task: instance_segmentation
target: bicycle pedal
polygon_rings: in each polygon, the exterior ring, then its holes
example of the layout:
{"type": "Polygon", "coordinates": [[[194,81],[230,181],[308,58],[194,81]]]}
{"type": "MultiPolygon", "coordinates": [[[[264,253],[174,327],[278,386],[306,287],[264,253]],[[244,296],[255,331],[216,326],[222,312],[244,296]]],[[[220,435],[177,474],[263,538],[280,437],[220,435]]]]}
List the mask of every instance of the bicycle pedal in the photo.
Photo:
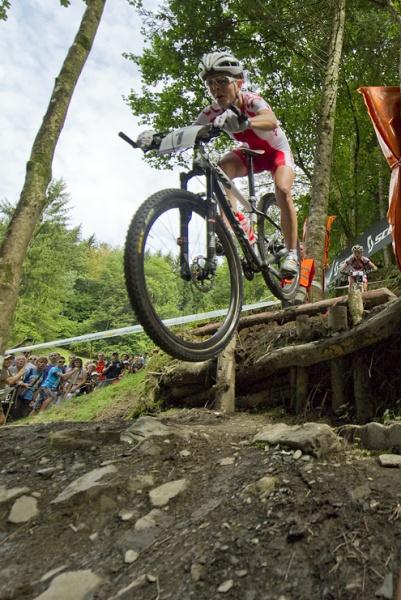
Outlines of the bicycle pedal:
{"type": "Polygon", "coordinates": [[[254,272],[249,265],[246,260],[242,260],[242,267],[245,278],[249,281],[252,281],[254,277],[254,272]]]}

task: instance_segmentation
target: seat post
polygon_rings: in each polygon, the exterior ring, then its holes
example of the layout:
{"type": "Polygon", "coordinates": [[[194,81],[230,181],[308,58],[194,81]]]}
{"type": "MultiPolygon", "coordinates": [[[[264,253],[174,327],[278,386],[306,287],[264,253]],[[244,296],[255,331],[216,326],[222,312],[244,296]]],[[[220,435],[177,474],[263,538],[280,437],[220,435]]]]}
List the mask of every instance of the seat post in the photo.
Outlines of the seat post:
{"type": "Polygon", "coordinates": [[[252,205],[256,202],[254,174],[253,156],[248,154],[247,153],[248,173],[248,179],[249,199],[252,205]]]}

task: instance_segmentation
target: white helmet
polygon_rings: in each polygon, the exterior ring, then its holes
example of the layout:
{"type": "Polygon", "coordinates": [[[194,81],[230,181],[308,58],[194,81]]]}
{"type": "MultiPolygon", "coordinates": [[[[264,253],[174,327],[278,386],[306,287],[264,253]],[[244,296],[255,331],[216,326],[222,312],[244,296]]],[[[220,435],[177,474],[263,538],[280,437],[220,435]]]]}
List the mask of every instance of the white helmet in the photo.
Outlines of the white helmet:
{"type": "Polygon", "coordinates": [[[233,76],[237,76],[241,75],[243,71],[243,67],[239,60],[232,55],[226,52],[214,52],[203,55],[201,62],[199,64],[200,76],[204,81],[211,72],[227,72],[232,74],[233,76]]]}

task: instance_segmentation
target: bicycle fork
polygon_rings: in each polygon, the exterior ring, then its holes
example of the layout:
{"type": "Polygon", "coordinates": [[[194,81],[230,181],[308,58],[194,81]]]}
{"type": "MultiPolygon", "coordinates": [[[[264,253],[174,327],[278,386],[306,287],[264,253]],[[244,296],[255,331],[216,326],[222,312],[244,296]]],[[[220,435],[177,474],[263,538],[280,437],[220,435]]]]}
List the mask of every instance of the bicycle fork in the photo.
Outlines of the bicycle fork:
{"type": "Polygon", "coordinates": [[[189,250],[189,233],[188,235],[189,226],[192,216],[192,211],[188,209],[180,209],[180,236],[177,240],[177,243],[180,248],[180,277],[187,282],[193,279],[197,282],[211,281],[215,273],[217,267],[216,254],[216,205],[214,201],[212,202],[207,202],[206,227],[206,246],[207,244],[206,256],[201,256],[193,257],[192,263],[190,263],[189,250]]]}

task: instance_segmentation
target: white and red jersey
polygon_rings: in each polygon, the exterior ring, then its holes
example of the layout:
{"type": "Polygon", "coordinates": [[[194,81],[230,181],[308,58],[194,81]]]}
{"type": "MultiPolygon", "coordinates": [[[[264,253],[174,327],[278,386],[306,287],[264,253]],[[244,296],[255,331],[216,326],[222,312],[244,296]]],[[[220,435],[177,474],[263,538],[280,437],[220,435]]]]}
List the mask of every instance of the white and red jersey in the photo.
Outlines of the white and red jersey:
{"type": "MultiPolygon", "coordinates": [[[[274,131],[265,131],[260,129],[254,128],[237,133],[230,134],[232,138],[238,141],[243,145],[253,149],[259,149],[264,150],[266,154],[274,154],[278,152],[287,153],[291,153],[288,141],[286,136],[282,129],[278,126],[274,131]]],[[[251,118],[256,116],[258,112],[264,109],[271,110],[270,106],[263,98],[256,94],[251,92],[242,92],[242,100],[241,111],[251,118]]],[[[213,122],[217,116],[226,111],[216,103],[214,102],[201,112],[194,123],[196,125],[202,125],[213,122]]]]}
{"type": "Polygon", "coordinates": [[[344,265],[346,265],[350,267],[352,271],[365,271],[367,268],[371,263],[370,259],[366,257],[362,256],[361,258],[357,258],[353,255],[351,255],[344,263],[344,265]]]}

